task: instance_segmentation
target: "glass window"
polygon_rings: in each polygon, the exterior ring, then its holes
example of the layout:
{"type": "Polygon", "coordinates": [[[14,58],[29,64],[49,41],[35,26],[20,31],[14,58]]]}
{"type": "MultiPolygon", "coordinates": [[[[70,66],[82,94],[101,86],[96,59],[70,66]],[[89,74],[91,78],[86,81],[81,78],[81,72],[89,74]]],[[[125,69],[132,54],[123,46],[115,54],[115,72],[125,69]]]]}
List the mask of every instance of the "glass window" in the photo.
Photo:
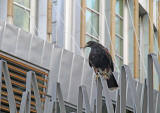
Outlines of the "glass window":
{"type": "Polygon", "coordinates": [[[97,14],[87,10],[86,13],[86,31],[87,33],[96,37],[98,37],[99,33],[99,15],[97,14]]]}
{"type": "MultiPolygon", "coordinates": [[[[99,0],[86,0],[86,6],[87,4],[86,13],[86,36],[85,43],[87,43],[89,41],[94,41],[98,42],[99,40],[99,0]]],[[[85,48],[85,56],[88,57],[90,49],[89,48],[85,48]]]]}
{"type": "Polygon", "coordinates": [[[116,0],[116,14],[119,14],[117,15],[123,16],[123,0],[116,0]]]}
{"type": "Polygon", "coordinates": [[[115,50],[116,54],[122,57],[123,57],[123,39],[122,39],[117,36],[116,37],[115,43],[116,41],[115,50]]]}
{"type": "Polygon", "coordinates": [[[116,25],[116,31],[115,29],[116,33],[115,45],[116,59],[116,63],[119,69],[121,69],[121,67],[123,63],[123,0],[116,0],[116,19],[115,17],[116,25]]]}
{"type": "Polygon", "coordinates": [[[17,26],[25,30],[26,31],[30,31],[30,12],[31,14],[30,9],[31,11],[30,6],[30,0],[14,0],[13,5],[13,23],[17,26]]]}
{"type": "Polygon", "coordinates": [[[94,10],[99,11],[99,0],[86,0],[87,4],[86,2],[87,7],[94,10]]]}
{"type": "Polygon", "coordinates": [[[24,9],[19,7],[15,5],[14,6],[13,10],[14,14],[13,19],[13,23],[17,26],[25,30],[25,31],[29,31],[30,23],[30,17],[29,19],[30,12],[29,11],[25,11],[24,9]]]}

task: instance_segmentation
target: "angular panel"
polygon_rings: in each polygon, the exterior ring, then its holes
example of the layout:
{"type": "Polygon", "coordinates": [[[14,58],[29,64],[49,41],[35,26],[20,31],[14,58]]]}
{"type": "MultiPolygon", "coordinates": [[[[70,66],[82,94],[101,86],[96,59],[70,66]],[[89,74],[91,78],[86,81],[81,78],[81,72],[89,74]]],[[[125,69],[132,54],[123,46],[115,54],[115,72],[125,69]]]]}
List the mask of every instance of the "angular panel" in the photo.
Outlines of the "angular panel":
{"type": "Polygon", "coordinates": [[[29,55],[29,59],[30,61],[39,65],[40,65],[42,56],[42,53],[44,45],[44,40],[43,40],[39,38],[34,36],[32,39],[30,51],[29,55]]]}
{"type": "Polygon", "coordinates": [[[92,68],[90,67],[89,66],[88,60],[85,60],[83,70],[83,75],[81,83],[83,85],[85,85],[87,90],[88,95],[89,99],[91,95],[91,89],[92,81],[93,73],[94,73],[92,68]]]}
{"type": "Polygon", "coordinates": [[[78,89],[81,83],[81,80],[83,68],[84,58],[80,56],[75,55],[74,58],[73,62],[72,73],[70,81],[69,90],[69,96],[68,94],[69,102],[70,102],[74,104],[78,103],[77,102],[78,93],[78,89]]]}
{"type": "Polygon", "coordinates": [[[6,24],[6,28],[5,28],[2,41],[1,48],[3,50],[6,52],[13,54],[15,53],[17,41],[18,32],[18,28],[8,24],[6,24]]]}
{"type": "Polygon", "coordinates": [[[142,92],[142,84],[138,82],[137,83],[137,88],[136,89],[138,97],[139,102],[141,102],[142,92]]]}
{"type": "Polygon", "coordinates": [[[42,66],[48,68],[49,68],[49,66],[50,64],[52,51],[53,45],[54,44],[48,43],[46,40],[43,53],[42,57],[43,55],[42,62],[42,66]]]}
{"type": "MultiPolygon", "coordinates": [[[[154,112],[152,113],[156,113],[155,112],[157,101],[158,92],[155,90],[153,92],[153,108],[154,112]]],[[[159,104],[159,106],[160,106],[160,105],[159,104]]]]}
{"type": "MultiPolygon", "coordinates": [[[[62,56],[61,62],[60,73],[58,77],[58,82],[60,82],[63,95],[65,101],[66,99],[67,101],[67,97],[69,92],[69,86],[71,75],[72,62],[73,58],[73,53],[70,52],[66,50],[64,50],[62,56]]],[[[72,91],[73,93],[73,88],[72,91]]]]}
{"type": "Polygon", "coordinates": [[[53,48],[52,51],[51,59],[50,64],[50,68],[49,66],[50,70],[49,75],[48,90],[48,94],[54,97],[56,93],[56,83],[58,80],[59,71],[60,67],[61,58],[63,49],[59,48],[53,48]]]}
{"type": "Polygon", "coordinates": [[[156,112],[154,113],[160,113],[160,93],[158,93],[158,97],[157,102],[156,112]]]}
{"type": "Polygon", "coordinates": [[[31,40],[32,35],[22,30],[20,30],[19,38],[18,38],[16,50],[16,54],[17,56],[26,60],[28,56],[29,52],[29,47],[31,40]]]}

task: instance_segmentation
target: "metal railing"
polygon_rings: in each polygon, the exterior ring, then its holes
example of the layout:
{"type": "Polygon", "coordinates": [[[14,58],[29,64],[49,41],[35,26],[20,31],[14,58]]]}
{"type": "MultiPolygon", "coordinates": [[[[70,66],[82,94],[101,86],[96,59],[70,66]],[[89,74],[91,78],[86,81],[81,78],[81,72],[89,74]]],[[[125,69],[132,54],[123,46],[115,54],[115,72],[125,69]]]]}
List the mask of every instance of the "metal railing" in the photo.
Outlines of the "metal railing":
{"type": "MultiPolygon", "coordinates": [[[[160,77],[160,66],[158,62],[158,60],[155,54],[149,54],[148,57],[148,79],[146,79],[143,86],[143,90],[142,101],[140,102],[138,95],[136,92],[136,83],[135,85],[134,80],[132,77],[131,72],[128,66],[126,65],[122,66],[121,71],[120,84],[120,88],[118,89],[116,102],[116,106],[115,111],[114,111],[112,99],[110,98],[111,94],[108,88],[106,80],[101,77],[96,81],[97,87],[96,107],[93,112],[92,110],[91,112],[91,105],[89,104],[89,100],[87,91],[86,86],[82,85],[79,88],[77,108],[77,113],[81,113],[85,111],[85,113],[102,113],[102,94],[104,94],[106,106],[108,113],[125,113],[126,111],[126,85],[128,80],[128,86],[131,90],[132,88],[130,95],[131,93],[131,101],[132,99],[134,105],[133,110],[134,113],[148,113],[156,113],[158,112],[158,108],[160,105],[158,100],[154,105],[153,98],[153,65],[154,63],[157,72],[160,77]]],[[[26,86],[26,90],[27,91],[23,92],[22,99],[19,112],[22,113],[30,113],[31,92],[31,86],[33,87],[34,95],[35,95],[36,109],[37,113],[53,113],[54,102],[51,96],[46,96],[44,108],[43,109],[42,105],[38,88],[36,76],[34,72],[30,71],[28,73],[27,71],[26,86]]],[[[5,83],[6,83],[6,87],[8,94],[7,98],[8,98],[10,113],[17,113],[16,103],[15,100],[14,96],[10,77],[6,61],[0,60],[0,90],[2,86],[2,74],[3,72],[5,83]]],[[[66,113],[65,102],[64,102],[62,93],[60,83],[56,83],[56,97],[58,100],[60,109],[60,113],[66,113]]]]}

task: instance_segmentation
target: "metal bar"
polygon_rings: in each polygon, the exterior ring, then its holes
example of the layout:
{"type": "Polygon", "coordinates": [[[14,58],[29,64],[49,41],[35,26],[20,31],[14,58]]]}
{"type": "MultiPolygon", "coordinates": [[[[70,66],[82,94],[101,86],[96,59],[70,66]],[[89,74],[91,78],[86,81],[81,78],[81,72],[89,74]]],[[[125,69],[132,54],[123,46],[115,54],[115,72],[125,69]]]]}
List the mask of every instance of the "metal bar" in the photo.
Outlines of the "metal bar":
{"type": "Polygon", "coordinates": [[[28,94],[27,92],[23,92],[22,99],[20,106],[20,108],[19,113],[25,113],[26,105],[27,98],[28,94]]]}
{"type": "Polygon", "coordinates": [[[42,113],[52,113],[53,111],[53,104],[54,106],[53,101],[50,95],[46,95],[45,99],[45,103],[44,112],[42,113]]]}
{"type": "Polygon", "coordinates": [[[5,82],[8,94],[8,99],[10,111],[10,113],[17,113],[16,103],[15,100],[12,86],[11,81],[9,74],[8,67],[7,66],[7,62],[3,61],[1,62],[3,62],[2,65],[2,71],[4,75],[5,82]]]}
{"type": "Polygon", "coordinates": [[[142,99],[143,97],[142,102],[143,100],[142,105],[142,111],[141,109],[142,112],[140,113],[147,113],[147,80],[145,78],[145,81],[143,89],[143,95],[142,99]]]}
{"type": "Polygon", "coordinates": [[[61,89],[60,87],[60,83],[57,83],[57,95],[59,100],[60,110],[61,113],[66,113],[65,105],[64,102],[61,89]]]}
{"type": "Polygon", "coordinates": [[[131,92],[132,101],[134,102],[136,111],[138,113],[140,113],[140,104],[138,98],[137,91],[136,93],[136,88],[135,84],[133,80],[134,80],[132,77],[131,71],[127,65],[124,65],[125,71],[128,76],[127,75],[128,80],[130,83],[128,85],[129,89],[132,89],[131,92]]]}
{"type": "MultiPolygon", "coordinates": [[[[111,94],[109,91],[108,86],[106,79],[105,79],[101,77],[101,81],[98,81],[102,84],[103,88],[103,91],[106,103],[106,106],[108,113],[114,113],[114,111],[112,101],[110,97],[111,97],[110,93],[111,94]]],[[[102,108],[102,107],[101,106],[101,108],[102,108]]]]}
{"type": "Polygon", "coordinates": [[[79,89],[78,102],[78,106],[77,113],[82,113],[83,111],[83,98],[82,87],[80,85],[79,89]]]}
{"type": "Polygon", "coordinates": [[[119,91],[120,93],[119,89],[117,93],[117,97],[116,108],[115,113],[120,113],[120,95],[119,91]]]}
{"type": "Polygon", "coordinates": [[[100,78],[98,78],[97,83],[97,94],[96,107],[96,113],[102,113],[102,84],[100,78]]]}
{"type": "MultiPolygon", "coordinates": [[[[152,53],[153,54],[150,54],[153,60],[156,70],[156,71],[158,74],[159,84],[160,82],[160,65],[157,57],[156,54],[152,53]]],[[[158,85],[160,86],[160,84],[158,85]]],[[[159,87],[159,88],[160,88],[160,87],[159,87]]]]}
{"type": "Polygon", "coordinates": [[[27,99],[28,97],[26,104],[26,112],[29,113],[30,113],[30,109],[31,97],[31,87],[32,77],[32,73],[30,70],[28,73],[27,71],[26,78],[26,92],[28,92],[28,96],[27,99]]]}
{"type": "Polygon", "coordinates": [[[36,107],[37,113],[42,113],[43,112],[42,107],[40,95],[38,87],[38,85],[35,72],[32,72],[32,85],[34,93],[36,103],[36,107]]]}
{"type": "Polygon", "coordinates": [[[84,96],[85,106],[86,104],[85,109],[86,113],[91,113],[90,108],[89,100],[88,97],[87,90],[85,86],[81,86],[82,90],[83,98],[84,96]]]}
{"type": "Polygon", "coordinates": [[[126,75],[125,68],[123,65],[121,68],[121,84],[120,97],[120,113],[126,113],[126,75]]]}
{"type": "Polygon", "coordinates": [[[154,113],[153,110],[154,112],[153,107],[153,62],[151,54],[149,54],[148,57],[148,103],[149,113],[154,113]]]}
{"type": "Polygon", "coordinates": [[[1,105],[1,96],[2,84],[2,60],[0,60],[0,107],[1,105]]]}

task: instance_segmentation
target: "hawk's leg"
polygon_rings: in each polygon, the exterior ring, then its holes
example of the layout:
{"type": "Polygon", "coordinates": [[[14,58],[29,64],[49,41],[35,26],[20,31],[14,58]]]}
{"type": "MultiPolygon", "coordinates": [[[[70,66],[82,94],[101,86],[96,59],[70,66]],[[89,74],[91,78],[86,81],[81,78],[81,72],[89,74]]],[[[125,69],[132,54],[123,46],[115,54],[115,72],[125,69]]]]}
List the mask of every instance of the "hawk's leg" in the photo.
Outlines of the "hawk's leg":
{"type": "Polygon", "coordinates": [[[94,70],[96,74],[96,80],[98,80],[99,74],[98,73],[98,69],[94,67],[94,70]]]}

